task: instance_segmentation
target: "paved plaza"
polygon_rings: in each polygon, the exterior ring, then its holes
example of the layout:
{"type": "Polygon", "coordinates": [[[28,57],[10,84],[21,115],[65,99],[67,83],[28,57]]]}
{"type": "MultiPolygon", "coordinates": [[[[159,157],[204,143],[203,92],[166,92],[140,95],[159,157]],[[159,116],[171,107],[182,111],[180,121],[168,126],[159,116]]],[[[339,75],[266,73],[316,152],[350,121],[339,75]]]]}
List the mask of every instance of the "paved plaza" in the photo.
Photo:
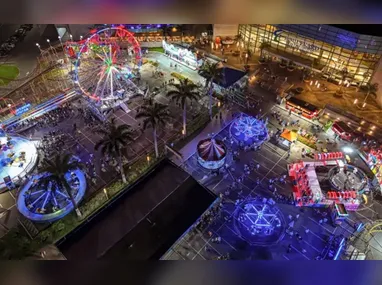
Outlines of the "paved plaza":
{"type": "MultiPolygon", "coordinates": [[[[97,191],[106,187],[114,181],[120,179],[120,175],[113,169],[107,168],[107,172],[102,172],[100,160],[101,156],[101,152],[95,152],[94,147],[96,143],[101,137],[95,132],[96,126],[92,128],[85,124],[84,118],[79,112],[75,111],[68,120],[61,122],[55,127],[51,127],[40,129],[34,127],[19,134],[29,138],[37,143],[42,137],[50,132],[58,129],[66,134],[65,140],[65,144],[62,151],[73,153],[80,157],[83,162],[89,161],[90,154],[94,154],[94,158],[96,170],[96,184],[89,181],[85,197],[85,200],[97,191]],[[76,123],[77,131],[73,132],[73,124],[76,123]]],[[[112,116],[116,118],[117,124],[127,124],[133,129],[135,134],[134,141],[127,146],[127,160],[133,160],[140,156],[145,155],[153,151],[154,147],[153,140],[153,134],[151,129],[143,130],[142,125],[135,117],[138,112],[139,107],[143,104],[143,98],[134,98],[128,104],[130,111],[127,113],[121,109],[116,109],[112,116]]],[[[165,126],[159,128],[157,132],[158,140],[158,145],[169,144],[181,135],[182,125],[182,112],[175,102],[170,101],[164,94],[170,89],[161,88],[155,97],[155,101],[167,105],[171,115],[171,119],[167,121],[165,126]]],[[[0,195],[0,236],[4,235],[9,229],[20,224],[20,220],[24,223],[28,223],[19,213],[15,205],[17,194],[16,190],[8,191],[0,195]]],[[[141,83],[145,85],[139,87],[149,87],[151,91],[157,86],[161,86],[163,82],[172,78],[169,63],[172,60],[159,53],[154,53],[152,60],[159,59],[165,63],[162,68],[162,62],[160,68],[166,75],[161,78],[154,77],[151,72],[155,70],[150,64],[146,64],[142,71],[142,78],[141,83]]],[[[207,113],[206,107],[194,102],[192,106],[187,106],[187,124],[191,125],[194,120],[202,113],[207,113]]],[[[201,79],[196,71],[191,70],[183,66],[181,69],[182,74],[187,76],[193,80],[201,79]]],[[[75,100],[72,104],[73,110],[86,109],[87,103],[85,99],[81,98],[75,100]]],[[[41,228],[39,224],[32,225],[32,227],[41,228]]]]}
{"type": "MultiPolygon", "coordinates": [[[[222,195],[223,199],[222,210],[206,228],[189,230],[168,252],[163,258],[170,260],[203,260],[218,259],[229,254],[230,258],[239,260],[246,259],[299,260],[311,260],[326,254],[328,250],[327,243],[330,235],[342,235],[349,238],[355,231],[354,227],[358,222],[366,223],[382,217],[382,206],[378,201],[374,200],[367,205],[362,205],[358,212],[352,212],[346,222],[336,227],[331,224],[331,219],[329,215],[324,216],[325,209],[316,212],[313,208],[297,208],[286,201],[292,195],[292,187],[288,180],[286,184],[275,182],[277,193],[267,187],[270,178],[278,178],[287,173],[287,164],[301,158],[301,148],[306,146],[298,143],[293,147],[289,158],[286,151],[268,141],[257,151],[239,151],[239,156],[236,161],[232,161],[228,171],[214,176],[207,170],[198,165],[196,155],[193,154],[183,162],[174,160],[179,164],[203,185],[218,195],[222,195]],[[260,246],[252,245],[240,235],[235,224],[234,214],[240,201],[268,198],[276,200],[276,205],[289,227],[289,223],[293,221],[292,227],[285,231],[282,239],[279,243],[260,246]],[[243,174],[245,164],[252,162],[260,164],[260,169],[251,171],[233,190],[228,190],[233,181],[243,174]],[[296,239],[296,232],[301,236],[302,240],[296,239]],[[329,221],[319,223],[326,217],[329,221]],[[216,242],[217,237],[221,238],[220,242],[216,242]],[[260,185],[256,182],[259,177],[260,185]]],[[[231,152],[238,150],[238,144],[229,144],[229,125],[232,119],[232,114],[226,114],[222,122],[214,125],[222,130],[216,132],[216,138],[227,141],[231,152]]],[[[295,116],[299,118],[304,128],[311,128],[312,122],[295,115],[290,116],[286,110],[276,105],[261,115],[271,118],[270,113],[276,108],[287,118],[291,119],[295,116]]],[[[268,125],[269,129],[274,130],[280,127],[277,121],[270,119],[268,125]]],[[[207,136],[212,134],[211,129],[203,134],[207,136]]],[[[380,246],[374,250],[380,251],[380,246]]],[[[188,146],[187,151],[192,150],[188,146]]],[[[251,113],[256,113],[253,109],[251,113]]]]}
{"type": "MultiPolygon", "coordinates": [[[[282,119],[289,122],[299,120],[300,128],[312,131],[313,122],[295,114],[290,114],[282,105],[275,105],[275,95],[256,86],[251,86],[254,96],[249,100],[260,101],[259,107],[246,109],[230,104],[221,110],[222,118],[216,117],[190,142],[180,150],[184,160],[172,157],[172,160],[190,174],[200,183],[219,196],[223,197],[222,209],[207,226],[187,232],[168,252],[164,258],[174,260],[204,260],[217,259],[228,254],[231,259],[311,260],[324,255],[328,252],[327,243],[330,235],[341,235],[348,237],[354,233],[356,224],[371,222],[382,217],[382,209],[380,195],[370,197],[369,204],[361,206],[357,212],[352,212],[346,222],[333,228],[329,215],[327,222],[319,222],[325,218],[324,210],[316,211],[311,208],[299,208],[289,203],[293,187],[288,179],[285,184],[277,180],[274,184],[275,188],[269,189],[269,179],[279,178],[287,174],[287,164],[301,159],[301,150],[309,148],[298,142],[291,148],[290,153],[276,145],[274,140],[265,141],[260,150],[240,150],[237,141],[231,141],[229,134],[230,123],[242,112],[268,120],[268,132],[276,133],[284,127],[271,114],[278,111],[282,119]],[[248,201],[256,201],[261,203],[264,198],[276,201],[272,209],[284,223],[277,238],[266,240],[260,245],[257,241],[251,242],[238,231],[235,218],[239,204],[248,201]],[[227,159],[228,169],[221,173],[213,174],[199,165],[195,154],[197,142],[211,136],[225,142],[230,152],[227,159]],[[245,165],[259,164],[260,167],[243,176],[245,165]],[[239,154],[235,157],[231,155],[235,152],[239,154]],[[221,240],[216,242],[218,236],[221,240]],[[238,182],[239,177],[243,178],[238,182]]],[[[20,134],[37,141],[51,131],[57,128],[67,134],[64,148],[61,150],[76,154],[85,162],[89,160],[90,154],[94,152],[97,180],[95,184],[89,183],[86,198],[121,177],[113,168],[102,173],[100,164],[101,154],[94,151],[94,145],[101,138],[85,122],[82,116],[76,110],[69,119],[59,123],[56,127],[40,129],[33,128],[20,134]],[[74,122],[77,127],[77,132],[72,131],[74,122]]],[[[173,61],[162,53],[151,52],[144,56],[150,60],[159,62],[158,68],[147,62],[141,69],[142,80],[139,85],[142,89],[149,87],[152,93],[156,86],[158,90],[155,101],[168,105],[172,118],[157,132],[159,144],[169,144],[181,134],[182,122],[182,112],[176,104],[165,97],[167,87],[161,87],[164,82],[174,78],[171,73],[179,73],[197,83],[204,84],[204,80],[196,72],[181,65],[176,69],[169,64],[173,61]],[[161,72],[164,76],[156,76],[155,72],[161,72]]],[[[135,130],[135,140],[128,145],[127,157],[129,161],[153,151],[152,129],[143,130],[140,122],[134,118],[143,102],[142,98],[135,98],[128,105],[130,111],[116,110],[112,116],[116,118],[118,124],[127,124],[135,130]]],[[[25,228],[25,220],[18,212],[15,206],[16,191],[10,191],[0,195],[0,237],[13,227],[20,224],[25,228]]],[[[201,113],[207,113],[205,98],[187,108],[187,123],[191,124],[201,113]]],[[[346,143],[341,141],[334,145],[326,141],[334,139],[330,134],[319,132],[316,137],[323,143],[319,146],[330,151],[340,150],[346,143]]],[[[74,109],[86,108],[86,101],[81,98],[72,103],[74,109]]],[[[308,88],[301,97],[314,93],[318,102],[322,99],[316,94],[322,94],[308,88]]],[[[297,82],[299,75],[297,70],[288,80],[297,82]]],[[[242,67],[243,63],[239,62],[231,66],[242,67]]],[[[257,67],[257,63],[251,63],[251,67],[257,67]]],[[[280,76],[276,68],[272,71],[280,76]]],[[[40,225],[32,225],[39,229],[40,225]]]]}

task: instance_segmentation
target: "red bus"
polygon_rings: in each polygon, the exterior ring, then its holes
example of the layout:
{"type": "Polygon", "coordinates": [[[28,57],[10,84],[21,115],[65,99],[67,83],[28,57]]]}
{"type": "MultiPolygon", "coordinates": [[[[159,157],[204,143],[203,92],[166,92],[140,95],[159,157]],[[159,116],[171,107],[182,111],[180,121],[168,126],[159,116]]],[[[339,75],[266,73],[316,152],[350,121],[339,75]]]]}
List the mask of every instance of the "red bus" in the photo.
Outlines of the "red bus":
{"type": "Polygon", "coordinates": [[[290,97],[286,102],[286,107],[287,109],[299,114],[309,119],[312,119],[318,116],[321,111],[318,107],[300,99],[294,98],[296,97],[290,97]]]}
{"type": "Polygon", "coordinates": [[[332,126],[332,129],[334,132],[336,134],[341,138],[348,141],[351,141],[354,136],[354,131],[349,125],[342,121],[337,121],[339,122],[335,122],[332,126]]]}

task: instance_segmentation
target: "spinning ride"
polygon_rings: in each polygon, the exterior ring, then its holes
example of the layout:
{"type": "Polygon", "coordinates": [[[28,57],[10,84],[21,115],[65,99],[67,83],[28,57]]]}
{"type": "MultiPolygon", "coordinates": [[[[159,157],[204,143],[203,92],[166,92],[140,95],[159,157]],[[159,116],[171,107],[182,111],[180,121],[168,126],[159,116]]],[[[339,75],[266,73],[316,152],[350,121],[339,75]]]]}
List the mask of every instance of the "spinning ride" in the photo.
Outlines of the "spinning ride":
{"type": "MultiPolygon", "coordinates": [[[[54,181],[44,184],[40,179],[48,175],[46,172],[35,176],[26,183],[21,190],[17,202],[17,209],[27,218],[36,222],[51,222],[60,219],[65,216],[73,210],[74,206],[68,194],[62,185],[57,185],[54,181]]],[[[67,173],[65,177],[71,189],[74,200],[78,204],[84,196],[86,188],[86,179],[84,173],[78,169],[74,169],[71,173],[67,173]]]]}
{"type": "Polygon", "coordinates": [[[257,199],[247,199],[236,206],[234,213],[234,223],[237,234],[249,243],[253,245],[268,245],[276,243],[284,237],[285,229],[285,223],[283,215],[277,207],[273,203],[269,203],[269,201],[264,201],[257,199]]]}
{"type": "Polygon", "coordinates": [[[227,155],[227,148],[223,142],[212,138],[208,138],[203,140],[198,143],[197,147],[197,151],[198,163],[202,166],[207,169],[214,170],[219,168],[223,166],[225,162],[227,155]]]}
{"type": "Polygon", "coordinates": [[[259,119],[243,114],[241,114],[238,118],[234,120],[230,127],[230,134],[234,137],[240,142],[244,143],[248,145],[254,145],[258,146],[265,142],[268,137],[268,133],[266,125],[268,121],[259,119]]]}
{"type": "Polygon", "coordinates": [[[354,191],[358,193],[358,194],[362,194],[365,190],[368,190],[367,184],[368,178],[364,172],[360,169],[354,166],[350,165],[345,165],[342,167],[337,166],[330,169],[329,174],[329,181],[331,185],[335,190],[340,191],[354,191]]]}
{"type": "Polygon", "coordinates": [[[2,136],[0,139],[0,190],[4,190],[7,186],[9,187],[12,183],[16,183],[33,169],[37,162],[38,155],[36,145],[35,147],[34,143],[25,138],[17,136],[7,136],[9,137],[2,136]]]}
{"type": "Polygon", "coordinates": [[[91,99],[102,109],[107,109],[119,105],[130,98],[131,95],[144,94],[133,82],[134,77],[139,77],[139,69],[142,63],[142,55],[140,45],[131,32],[127,30],[122,26],[117,27],[110,27],[99,30],[92,30],[92,34],[85,40],[78,42],[77,45],[69,46],[69,55],[75,58],[75,67],[73,77],[75,82],[82,93],[91,99]]]}

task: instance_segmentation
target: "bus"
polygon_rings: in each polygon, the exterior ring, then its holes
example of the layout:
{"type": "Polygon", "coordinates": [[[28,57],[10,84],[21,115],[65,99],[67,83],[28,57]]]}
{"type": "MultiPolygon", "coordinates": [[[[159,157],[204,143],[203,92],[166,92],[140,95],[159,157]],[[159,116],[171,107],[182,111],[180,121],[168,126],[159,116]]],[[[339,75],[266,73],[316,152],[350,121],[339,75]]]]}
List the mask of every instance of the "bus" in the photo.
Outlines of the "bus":
{"type": "Polygon", "coordinates": [[[342,121],[338,121],[334,123],[333,122],[332,128],[333,132],[338,135],[341,139],[343,139],[347,141],[351,141],[354,136],[354,132],[352,128],[349,125],[342,121]]]}
{"type": "Polygon", "coordinates": [[[287,109],[299,114],[309,119],[312,119],[318,116],[321,111],[321,109],[307,102],[300,99],[294,98],[296,97],[290,97],[286,102],[286,107],[287,109]]]}

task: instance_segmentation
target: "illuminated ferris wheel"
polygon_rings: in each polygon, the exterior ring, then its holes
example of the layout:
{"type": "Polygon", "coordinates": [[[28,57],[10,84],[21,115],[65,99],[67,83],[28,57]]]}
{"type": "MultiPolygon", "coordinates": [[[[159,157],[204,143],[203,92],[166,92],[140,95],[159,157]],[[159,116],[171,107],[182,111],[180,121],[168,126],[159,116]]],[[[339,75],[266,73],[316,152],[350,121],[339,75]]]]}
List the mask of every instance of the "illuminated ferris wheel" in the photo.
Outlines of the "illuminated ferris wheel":
{"type": "Polygon", "coordinates": [[[136,85],[133,81],[139,76],[139,69],[142,63],[142,57],[140,45],[134,36],[122,26],[110,27],[99,30],[92,30],[90,36],[85,40],[75,43],[77,44],[69,47],[69,55],[75,58],[75,67],[73,76],[76,83],[82,93],[88,97],[94,100],[102,106],[109,106],[118,102],[122,102],[131,96],[143,93],[136,85]]]}

